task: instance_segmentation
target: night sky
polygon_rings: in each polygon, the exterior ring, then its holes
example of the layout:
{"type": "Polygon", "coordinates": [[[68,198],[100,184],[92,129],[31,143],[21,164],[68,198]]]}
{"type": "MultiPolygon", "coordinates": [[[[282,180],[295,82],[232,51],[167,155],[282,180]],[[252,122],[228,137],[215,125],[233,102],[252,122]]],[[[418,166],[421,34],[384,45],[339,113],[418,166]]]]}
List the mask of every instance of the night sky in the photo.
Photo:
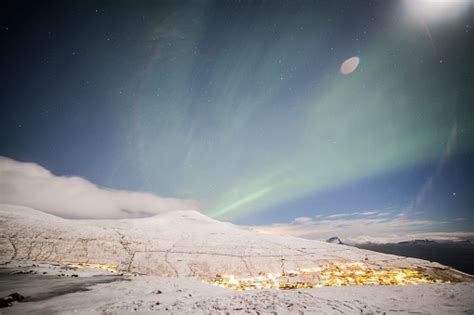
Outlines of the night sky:
{"type": "Polygon", "coordinates": [[[115,189],[150,192],[163,196],[198,200],[204,213],[216,218],[243,224],[265,225],[290,222],[296,218],[373,212],[446,223],[438,231],[473,231],[474,177],[474,9],[473,2],[420,0],[416,4],[400,1],[192,1],[188,2],[130,1],[2,1],[0,35],[2,45],[0,58],[1,76],[0,155],[17,160],[37,163],[59,176],[80,176],[98,185],[115,189]],[[340,65],[350,57],[358,57],[361,63],[351,74],[341,74],[340,65]]]}

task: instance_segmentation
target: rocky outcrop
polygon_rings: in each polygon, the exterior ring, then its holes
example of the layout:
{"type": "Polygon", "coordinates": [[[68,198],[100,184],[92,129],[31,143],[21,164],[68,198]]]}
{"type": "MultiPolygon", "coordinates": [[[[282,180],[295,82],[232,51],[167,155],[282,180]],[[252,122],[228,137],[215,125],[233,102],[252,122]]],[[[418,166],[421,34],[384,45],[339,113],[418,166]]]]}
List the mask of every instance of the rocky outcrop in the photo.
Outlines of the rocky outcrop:
{"type": "Polygon", "coordinates": [[[12,306],[12,303],[21,301],[25,298],[22,295],[16,292],[13,293],[3,298],[0,298],[0,308],[2,308],[12,306]]]}

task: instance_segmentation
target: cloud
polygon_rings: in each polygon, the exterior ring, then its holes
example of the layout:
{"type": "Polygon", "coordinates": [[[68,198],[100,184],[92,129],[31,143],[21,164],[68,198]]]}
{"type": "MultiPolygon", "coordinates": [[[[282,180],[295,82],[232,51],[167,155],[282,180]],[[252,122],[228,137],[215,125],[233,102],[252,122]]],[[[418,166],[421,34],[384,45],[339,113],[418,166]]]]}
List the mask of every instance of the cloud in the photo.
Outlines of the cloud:
{"type": "Polygon", "coordinates": [[[327,216],[326,215],[326,219],[335,219],[347,217],[367,216],[378,216],[380,217],[390,215],[390,212],[372,211],[366,211],[364,212],[357,212],[343,213],[339,213],[327,216]]]}
{"type": "Polygon", "coordinates": [[[376,211],[365,211],[367,212],[362,212],[359,214],[366,216],[374,215],[376,214],[380,214],[380,212],[376,211]]]}
{"type": "Polygon", "coordinates": [[[312,221],[313,219],[309,217],[298,217],[293,220],[294,223],[304,224],[312,221]]]}
{"type": "Polygon", "coordinates": [[[290,223],[255,226],[250,227],[254,230],[261,233],[283,235],[288,235],[310,239],[325,240],[336,235],[345,242],[350,243],[357,243],[372,242],[377,243],[396,242],[417,239],[450,240],[469,239],[474,240],[474,232],[438,232],[447,227],[454,221],[444,221],[429,220],[414,218],[408,219],[400,215],[400,212],[394,211],[390,212],[384,211],[368,211],[362,212],[344,213],[322,217],[312,218],[304,217],[296,218],[290,223]]]}
{"type": "Polygon", "coordinates": [[[29,207],[66,218],[119,218],[144,217],[175,210],[197,210],[199,204],[195,201],[160,197],[150,193],[124,191],[101,188],[80,177],[68,177],[56,176],[46,169],[37,164],[20,162],[0,156],[0,203],[25,206],[29,207]]]}
{"type": "Polygon", "coordinates": [[[338,213],[340,214],[335,214],[327,216],[326,218],[328,219],[332,219],[351,216],[358,214],[359,213],[338,213]]]}

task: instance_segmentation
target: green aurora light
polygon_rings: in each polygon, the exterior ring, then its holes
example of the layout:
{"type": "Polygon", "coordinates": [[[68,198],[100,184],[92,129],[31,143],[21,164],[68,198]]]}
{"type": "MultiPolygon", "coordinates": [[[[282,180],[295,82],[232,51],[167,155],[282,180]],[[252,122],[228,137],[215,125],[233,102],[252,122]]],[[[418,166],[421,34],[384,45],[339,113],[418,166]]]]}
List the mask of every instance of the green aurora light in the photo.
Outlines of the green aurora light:
{"type": "MultiPolygon", "coordinates": [[[[135,129],[131,132],[142,141],[130,148],[139,156],[143,176],[152,190],[165,194],[202,200],[210,216],[222,219],[232,219],[268,209],[276,205],[363,179],[435,160],[442,154],[454,125],[468,135],[474,131],[467,117],[460,115],[462,105],[447,83],[455,74],[446,70],[423,33],[406,25],[395,25],[395,21],[388,21],[385,29],[364,39],[365,43],[359,50],[339,48],[334,51],[326,43],[331,37],[309,11],[297,10],[289,20],[287,12],[280,12],[265,22],[256,15],[251,24],[245,18],[230,20],[228,29],[212,43],[203,43],[204,34],[213,26],[206,26],[206,9],[196,7],[174,17],[174,25],[179,21],[177,28],[164,23],[154,35],[161,44],[152,47],[155,52],[150,65],[142,76],[139,98],[135,107],[135,129]],[[341,61],[356,54],[362,59],[359,67],[352,75],[344,76],[338,72],[341,61]],[[199,51],[205,44],[214,55],[203,61],[199,51]]],[[[458,142],[457,151],[472,146],[472,138],[458,142]]]]}

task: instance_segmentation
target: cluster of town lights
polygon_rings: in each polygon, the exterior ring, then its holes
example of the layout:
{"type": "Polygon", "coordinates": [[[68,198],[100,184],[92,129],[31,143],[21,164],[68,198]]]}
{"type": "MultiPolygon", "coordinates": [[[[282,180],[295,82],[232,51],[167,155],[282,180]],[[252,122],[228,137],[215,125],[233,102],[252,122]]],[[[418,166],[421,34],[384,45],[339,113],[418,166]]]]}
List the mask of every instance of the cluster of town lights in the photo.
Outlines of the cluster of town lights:
{"type": "Polygon", "coordinates": [[[207,283],[226,288],[240,291],[269,288],[282,290],[331,286],[366,285],[400,285],[445,282],[443,281],[434,279],[416,270],[408,269],[376,269],[367,267],[363,264],[359,263],[344,264],[334,263],[319,267],[309,268],[301,268],[285,273],[269,273],[261,272],[257,277],[240,277],[232,275],[218,275],[207,283]]]}

